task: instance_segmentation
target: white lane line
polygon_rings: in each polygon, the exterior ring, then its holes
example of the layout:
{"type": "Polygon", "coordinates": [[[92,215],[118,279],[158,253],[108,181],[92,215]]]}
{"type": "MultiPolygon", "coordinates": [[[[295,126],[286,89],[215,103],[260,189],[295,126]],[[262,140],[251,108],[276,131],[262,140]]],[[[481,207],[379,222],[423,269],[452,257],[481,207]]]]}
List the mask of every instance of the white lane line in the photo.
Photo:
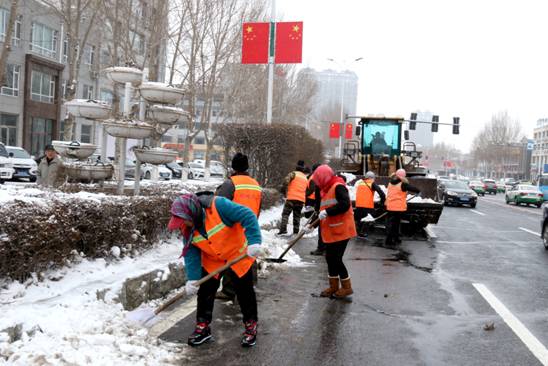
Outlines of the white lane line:
{"type": "Polygon", "coordinates": [[[484,216],[485,216],[485,214],[476,210],[469,210],[472,212],[479,215],[484,216]]]}
{"type": "Polygon", "coordinates": [[[503,303],[499,301],[485,285],[478,283],[474,283],[473,285],[476,289],[505,322],[543,365],[548,366],[548,351],[545,347],[506,307],[503,303]]]}
{"type": "Polygon", "coordinates": [[[540,233],[527,229],[528,228],[519,227],[520,230],[527,232],[534,235],[538,237],[540,237],[540,233]]]}
{"type": "Polygon", "coordinates": [[[168,313],[167,317],[162,317],[162,313],[159,314],[160,320],[157,322],[150,328],[149,333],[152,336],[156,338],[166,331],[172,327],[178,322],[186,318],[196,310],[196,304],[197,298],[198,297],[194,296],[184,303],[180,305],[174,310],[168,313]]]}

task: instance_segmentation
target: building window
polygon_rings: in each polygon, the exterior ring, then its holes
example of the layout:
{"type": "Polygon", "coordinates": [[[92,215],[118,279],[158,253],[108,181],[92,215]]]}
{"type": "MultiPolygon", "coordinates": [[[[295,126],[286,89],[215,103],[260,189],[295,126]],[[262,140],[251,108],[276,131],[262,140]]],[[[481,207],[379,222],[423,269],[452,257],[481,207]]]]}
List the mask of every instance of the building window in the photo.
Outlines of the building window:
{"type": "Polygon", "coordinates": [[[67,94],[67,80],[63,80],[62,82],[61,89],[61,94],[62,98],[66,98],[67,94]]]}
{"type": "Polygon", "coordinates": [[[108,48],[101,48],[100,60],[100,64],[103,65],[110,65],[111,63],[111,56],[108,48]]]}
{"type": "Polygon", "coordinates": [[[182,136],[178,136],[177,139],[177,143],[180,144],[184,144],[185,142],[185,138],[182,136]]]}
{"type": "Polygon", "coordinates": [[[95,46],[89,45],[85,45],[84,49],[84,53],[83,57],[84,59],[84,63],[87,65],[92,65],[94,64],[95,50],[95,46]]]}
{"type": "Polygon", "coordinates": [[[56,57],[57,41],[57,31],[42,24],[33,21],[32,26],[30,48],[32,51],[47,57],[54,58],[56,57]]]}
{"type": "Polygon", "coordinates": [[[81,124],[80,142],[85,143],[91,143],[92,141],[92,126],[90,125],[83,124],[82,126],[81,124]]]}
{"type": "Polygon", "coordinates": [[[194,144],[198,144],[202,145],[205,144],[205,138],[200,136],[198,136],[194,138],[193,142],[194,144]]]}
{"type": "Polygon", "coordinates": [[[15,97],[19,96],[19,86],[21,66],[17,65],[8,64],[6,68],[5,85],[1,87],[0,92],[3,95],[13,96],[15,97]]]}
{"type": "Polygon", "coordinates": [[[55,82],[53,76],[49,74],[40,72],[33,70],[31,77],[31,99],[35,101],[46,103],[53,103],[55,95],[55,82]]]}
{"type": "Polygon", "coordinates": [[[133,46],[133,49],[140,55],[144,55],[145,51],[145,43],[144,36],[138,33],[134,32],[130,30],[129,33],[129,38],[130,44],[134,45],[133,46]]]}
{"type": "MultiPolygon", "coordinates": [[[[4,8],[0,8],[0,41],[3,42],[5,41],[5,37],[7,33],[7,29],[9,21],[10,14],[9,10],[4,8]]],[[[22,17],[20,14],[16,19],[12,35],[12,45],[17,48],[20,44],[21,36],[22,17]]]]}
{"type": "Polygon", "coordinates": [[[0,143],[10,146],[17,146],[17,123],[18,115],[0,114],[0,143]]]}
{"type": "Polygon", "coordinates": [[[69,46],[68,35],[65,35],[63,42],[63,63],[67,64],[68,60],[69,46]]]}
{"type": "Polygon", "coordinates": [[[103,101],[107,102],[110,104],[114,103],[113,102],[113,92],[107,89],[101,89],[100,92],[100,100],[103,101]]]}
{"type": "Polygon", "coordinates": [[[83,89],[83,99],[92,100],[94,99],[94,90],[92,85],[90,85],[84,84],[83,89]]]}
{"type": "Polygon", "coordinates": [[[32,118],[31,139],[31,155],[40,156],[43,154],[45,146],[51,142],[52,138],[53,124],[53,120],[49,119],[39,118],[32,118]]]}

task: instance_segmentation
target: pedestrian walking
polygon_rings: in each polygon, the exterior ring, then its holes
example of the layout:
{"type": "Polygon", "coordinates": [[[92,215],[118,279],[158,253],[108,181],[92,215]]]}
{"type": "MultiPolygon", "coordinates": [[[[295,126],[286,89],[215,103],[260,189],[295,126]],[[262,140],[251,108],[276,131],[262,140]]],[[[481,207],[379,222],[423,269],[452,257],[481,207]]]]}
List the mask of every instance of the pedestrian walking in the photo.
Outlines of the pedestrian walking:
{"type": "Polygon", "coordinates": [[[291,172],[285,179],[282,191],[286,191],[286,201],[283,209],[280,227],[278,234],[279,235],[287,234],[287,228],[289,217],[293,213],[293,233],[297,234],[300,229],[301,212],[306,200],[306,191],[308,184],[307,176],[304,174],[305,166],[304,161],[299,160],[295,169],[295,171],[291,172]]]}
{"type": "Polygon", "coordinates": [[[387,218],[387,236],[385,242],[385,247],[392,248],[401,243],[400,230],[401,217],[407,210],[407,192],[420,193],[419,189],[409,184],[409,183],[406,177],[406,172],[404,169],[400,169],[396,171],[396,173],[392,174],[388,185],[386,202],[387,218]]]}
{"type": "Polygon", "coordinates": [[[327,165],[322,165],[316,169],[314,176],[314,182],[319,188],[321,197],[320,210],[318,216],[320,219],[320,234],[326,246],[326,252],[325,256],[327,262],[329,278],[329,287],[321,292],[320,296],[325,297],[330,297],[343,298],[352,294],[351,279],[346,267],[343,262],[343,257],[348,243],[350,239],[356,236],[356,231],[352,207],[348,191],[344,183],[343,179],[335,175],[332,169],[327,165]]]}
{"type": "Polygon", "coordinates": [[[356,181],[355,186],[356,190],[355,209],[354,213],[357,231],[360,237],[364,237],[367,235],[366,230],[366,223],[360,221],[368,215],[373,215],[375,210],[375,204],[374,200],[375,196],[375,192],[379,195],[381,206],[384,207],[386,196],[382,189],[375,182],[375,174],[369,170],[363,178],[356,181]]]}
{"type": "MultiPolygon", "coordinates": [[[[233,172],[228,180],[227,178],[217,189],[216,196],[224,197],[234,202],[250,208],[258,219],[259,218],[262,196],[262,189],[257,181],[249,176],[248,170],[249,168],[248,157],[241,153],[236,153],[233,158],[231,165],[233,172]]],[[[217,294],[215,298],[225,300],[234,300],[236,296],[236,290],[234,286],[235,281],[232,275],[232,271],[228,270],[222,273],[222,289],[217,294]]],[[[254,279],[256,279],[257,267],[255,261],[253,268],[254,279]]]]}
{"type": "Polygon", "coordinates": [[[46,187],[57,187],[63,184],[64,180],[64,168],[63,163],[59,157],[53,145],[47,145],[45,148],[44,155],[39,164],[37,170],[37,184],[46,187]]]}
{"type": "Polygon", "coordinates": [[[199,194],[187,193],[176,198],[171,207],[172,217],[167,228],[171,230],[180,230],[183,236],[185,265],[187,280],[185,288],[188,295],[198,293],[197,306],[197,321],[195,329],[188,339],[188,345],[197,346],[211,339],[210,324],[212,320],[215,296],[220,283],[220,276],[215,276],[198,287],[195,286],[196,281],[222,266],[227,262],[238,257],[247,250],[248,257],[231,266],[236,294],[241,309],[245,329],[241,341],[241,346],[250,347],[256,344],[258,319],[256,295],[253,286],[253,278],[251,269],[256,257],[263,255],[260,228],[255,214],[248,208],[233,202],[223,197],[216,197],[212,193],[207,192],[199,194]]]}

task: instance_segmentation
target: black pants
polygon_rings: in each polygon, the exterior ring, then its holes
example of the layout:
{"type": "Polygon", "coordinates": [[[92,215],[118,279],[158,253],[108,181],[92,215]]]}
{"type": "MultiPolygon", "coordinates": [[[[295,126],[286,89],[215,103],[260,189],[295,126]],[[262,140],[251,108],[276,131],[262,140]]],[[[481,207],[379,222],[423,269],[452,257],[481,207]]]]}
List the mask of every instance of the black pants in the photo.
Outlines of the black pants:
{"type": "Polygon", "coordinates": [[[400,227],[401,219],[403,212],[395,211],[388,211],[387,224],[387,231],[386,244],[393,245],[397,243],[400,239],[400,227]]]}
{"type": "Polygon", "coordinates": [[[324,243],[323,242],[321,235],[320,229],[318,227],[318,233],[317,250],[320,251],[325,251],[326,249],[326,244],[324,243]]]}
{"type": "Polygon", "coordinates": [[[282,215],[280,230],[282,231],[286,231],[290,214],[293,213],[293,232],[298,234],[300,227],[301,212],[304,206],[304,202],[293,200],[286,200],[283,210],[282,215]]]}
{"type": "Polygon", "coordinates": [[[326,245],[326,259],[328,267],[328,272],[330,277],[334,277],[339,276],[341,280],[349,277],[348,272],[343,262],[343,256],[347,246],[349,239],[338,242],[324,244],[326,245]]]}
{"type": "MultiPolygon", "coordinates": [[[[258,321],[256,295],[253,286],[253,274],[251,268],[245,275],[240,278],[234,273],[230,274],[243,317],[244,323],[251,320],[258,321]]],[[[210,323],[212,319],[215,297],[218,288],[221,280],[214,277],[209,280],[200,286],[198,293],[197,318],[197,322],[206,322],[210,323]]],[[[208,275],[206,271],[202,268],[202,276],[208,275]]],[[[230,269],[229,271],[234,272],[230,269]]]]}
{"type": "MultiPolygon", "coordinates": [[[[231,269],[223,271],[221,275],[222,277],[222,292],[226,295],[232,298],[236,296],[236,292],[234,284],[235,280],[234,278],[236,275],[231,269]]],[[[258,278],[258,268],[257,261],[255,261],[252,266],[251,270],[253,275],[253,284],[256,285],[258,278]]]]}
{"type": "Polygon", "coordinates": [[[364,234],[366,230],[367,226],[367,222],[362,222],[360,221],[364,218],[369,214],[374,215],[374,209],[367,208],[363,208],[359,207],[361,208],[355,208],[354,213],[355,222],[358,233],[359,234],[364,234]]]}

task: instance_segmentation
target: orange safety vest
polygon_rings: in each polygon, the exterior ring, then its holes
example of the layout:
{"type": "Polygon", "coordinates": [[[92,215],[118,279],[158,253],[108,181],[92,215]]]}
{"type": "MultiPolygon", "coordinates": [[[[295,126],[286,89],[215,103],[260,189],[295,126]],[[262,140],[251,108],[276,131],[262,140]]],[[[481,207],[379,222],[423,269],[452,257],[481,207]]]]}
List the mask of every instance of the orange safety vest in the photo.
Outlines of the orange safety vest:
{"type": "MultiPolygon", "coordinates": [[[[329,216],[320,222],[320,231],[322,239],[324,243],[332,243],[337,242],[355,237],[357,235],[352,207],[350,206],[348,210],[345,213],[334,216],[329,216]]],[[[324,210],[337,204],[335,192],[337,185],[345,185],[339,182],[333,185],[322,199],[321,202],[321,210],[324,210]]]]}
{"type": "MultiPolygon", "coordinates": [[[[310,200],[315,200],[315,190],[313,190],[311,194],[309,194],[307,198],[310,200]]],[[[308,182],[307,189],[311,188],[310,187],[310,183],[313,182],[313,175],[312,175],[308,178],[308,182]]]]}
{"type": "MultiPolygon", "coordinates": [[[[224,224],[216,208],[215,202],[217,198],[215,197],[212,202],[211,207],[205,209],[205,229],[207,233],[207,239],[196,230],[193,237],[192,244],[201,250],[201,263],[203,268],[209,273],[224,265],[228,261],[233,259],[244,253],[247,249],[247,240],[242,227],[239,223],[230,227],[224,224]]],[[[230,267],[240,278],[248,272],[254,262],[255,259],[251,257],[246,257],[230,267]]]]}
{"type": "Polygon", "coordinates": [[[375,193],[372,187],[373,180],[369,179],[360,179],[356,185],[357,186],[356,193],[356,200],[355,202],[356,208],[366,208],[370,209],[374,208],[374,195],[375,193]]]}
{"type": "Polygon", "coordinates": [[[387,193],[386,203],[386,207],[388,211],[392,211],[403,212],[407,210],[407,192],[402,191],[401,187],[402,183],[394,184],[389,183],[387,193]]]}
{"type": "Polygon", "coordinates": [[[287,192],[287,200],[292,200],[299,201],[304,203],[306,196],[306,190],[308,183],[308,181],[305,174],[299,171],[295,171],[295,177],[289,184],[287,192]]]}
{"type": "Polygon", "coordinates": [[[235,187],[233,202],[243,205],[251,209],[255,214],[258,217],[260,211],[261,201],[262,189],[259,184],[256,180],[246,175],[238,175],[230,177],[235,187]]]}

